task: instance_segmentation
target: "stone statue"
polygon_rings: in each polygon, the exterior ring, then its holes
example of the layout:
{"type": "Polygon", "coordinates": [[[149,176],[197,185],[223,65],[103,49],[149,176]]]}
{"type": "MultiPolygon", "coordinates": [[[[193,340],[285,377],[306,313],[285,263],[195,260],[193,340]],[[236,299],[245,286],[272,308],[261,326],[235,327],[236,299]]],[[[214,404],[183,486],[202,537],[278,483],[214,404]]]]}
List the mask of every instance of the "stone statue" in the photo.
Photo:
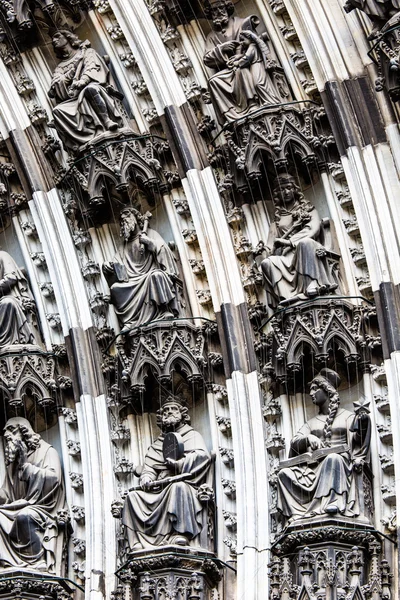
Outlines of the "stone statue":
{"type": "Polygon", "coordinates": [[[175,259],[167,244],[157,232],[147,227],[151,214],[147,212],[143,217],[136,209],[128,208],[120,213],[121,235],[124,240],[123,248],[113,262],[103,264],[103,272],[110,286],[111,300],[122,326],[126,328],[134,327],[154,320],[171,318],[179,316],[181,312],[176,285],[178,278],[178,271],[175,259]]]}
{"type": "Polygon", "coordinates": [[[169,397],[158,412],[158,423],[161,428],[162,433],[149,448],[146,454],[143,468],[140,478],[140,488],[131,491],[126,498],[122,515],[122,521],[125,527],[130,549],[135,550],[148,546],[171,544],[187,545],[199,535],[205,525],[204,485],[210,468],[211,459],[201,435],[189,425],[190,419],[187,408],[177,399],[169,397]]]}
{"type": "Polygon", "coordinates": [[[55,99],[57,105],[53,110],[54,125],[58,132],[66,148],[76,152],[84,145],[99,135],[109,132],[115,132],[123,126],[121,114],[115,104],[115,97],[121,98],[121,94],[110,84],[110,73],[104,61],[95,50],[90,47],[89,41],[82,41],[72,32],[66,29],[60,29],[53,35],[52,42],[57,57],[62,59],[53,74],[49,96],[55,99]]]}
{"type": "Polygon", "coordinates": [[[275,219],[270,228],[267,244],[268,257],[261,261],[260,267],[263,274],[269,306],[274,309],[277,305],[304,299],[322,294],[332,292],[338,287],[329,270],[326,258],[327,250],[318,240],[321,232],[321,220],[316,209],[305,199],[293,177],[287,174],[277,176],[273,186],[273,199],[275,207],[275,219]]]}
{"type": "Polygon", "coordinates": [[[281,462],[281,468],[278,474],[278,508],[286,516],[293,520],[321,515],[330,516],[360,517],[359,492],[355,479],[355,473],[362,471],[364,464],[369,462],[371,430],[370,418],[365,409],[361,408],[357,414],[341,408],[339,395],[337,390],[341,381],[339,375],[333,370],[325,368],[311,381],[310,394],[314,404],[318,406],[319,414],[306,422],[291,442],[289,460],[281,462]]]}
{"type": "Polygon", "coordinates": [[[0,492],[0,564],[4,567],[31,568],[52,573],[60,574],[62,555],[63,536],[60,530],[60,525],[64,525],[66,521],[60,522],[60,517],[67,509],[63,486],[61,465],[57,451],[34,432],[29,422],[20,416],[7,420],[4,431],[6,464],[7,468],[4,482],[0,492]]]}
{"type": "Polygon", "coordinates": [[[277,67],[276,63],[270,59],[270,54],[267,46],[262,36],[257,35],[256,30],[259,21],[257,17],[252,16],[245,19],[233,16],[234,10],[233,3],[229,0],[217,0],[206,4],[205,8],[206,16],[213,21],[213,31],[207,36],[204,64],[213,71],[208,83],[211,97],[219,122],[231,121],[245,116],[253,110],[265,105],[282,103],[283,101],[273,81],[272,73],[277,67]]]}
{"type": "Polygon", "coordinates": [[[398,13],[400,9],[400,0],[346,0],[344,6],[344,10],[348,13],[355,9],[358,9],[365,13],[371,20],[373,24],[373,30],[369,36],[369,39],[374,39],[377,35],[379,31],[387,22],[390,19],[398,13]]]}
{"type": "Polygon", "coordinates": [[[11,256],[6,251],[0,251],[0,348],[11,345],[18,344],[38,344],[37,333],[32,324],[28,321],[27,314],[28,311],[34,309],[34,303],[29,291],[27,280],[11,256]]]}

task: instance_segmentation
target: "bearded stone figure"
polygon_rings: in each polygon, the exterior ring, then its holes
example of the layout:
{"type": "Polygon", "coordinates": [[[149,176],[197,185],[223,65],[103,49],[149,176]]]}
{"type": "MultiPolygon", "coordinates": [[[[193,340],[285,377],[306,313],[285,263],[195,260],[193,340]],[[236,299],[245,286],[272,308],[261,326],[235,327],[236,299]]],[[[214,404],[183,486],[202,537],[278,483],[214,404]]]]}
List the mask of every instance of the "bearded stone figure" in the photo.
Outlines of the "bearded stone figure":
{"type": "Polygon", "coordinates": [[[20,417],[8,419],[4,431],[6,464],[7,468],[4,482],[0,492],[0,565],[4,567],[30,568],[60,575],[63,543],[63,534],[60,530],[60,525],[66,525],[56,516],[59,511],[63,512],[67,509],[60,462],[57,451],[33,431],[29,421],[20,417]]]}
{"type": "Polygon", "coordinates": [[[31,296],[27,280],[11,256],[6,251],[0,251],[0,348],[16,344],[38,344],[38,333],[28,319],[27,314],[30,310],[34,308],[34,302],[31,296]]]}
{"type": "Polygon", "coordinates": [[[370,453],[371,427],[369,415],[363,408],[356,414],[340,407],[340,398],[337,390],[341,381],[339,376],[335,371],[325,368],[311,381],[310,395],[319,412],[316,416],[306,422],[291,442],[289,460],[281,462],[281,469],[278,474],[278,509],[292,521],[299,519],[326,516],[347,517],[368,520],[361,512],[359,498],[360,490],[355,477],[369,463],[370,453]]]}
{"type": "Polygon", "coordinates": [[[338,286],[330,273],[326,256],[328,251],[323,244],[319,241],[321,233],[321,220],[316,209],[303,196],[293,177],[287,174],[277,176],[273,186],[273,197],[275,212],[274,221],[271,225],[267,245],[267,257],[261,262],[260,267],[263,275],[269,306],[274,309],[277,305],[301,300],[335,291],[338,286]]]}
{"type": "Polygon", "coordinates": [[[95,50],[91,48],[89,41],[81,41],[77,35],[66,29],[60,29],[53,35],[52,42],[56,56],[62,60],[56,68],[53,74],[49,96],[55,99],[57,105],[53,110],[54,125],[62,140],[65,148],[77,152],[80,148],[100,135],[109,132],[115,132],[123,127],[122,116],[115,104],[115,98],[122,96],[111,84],[109,70],[104,61],[95,50]]]}
{"type": "Polygon", "coordinates": [[[190,419],[187,408],[177,399],[169,397],[158,412],[158,422],[162,432],[148,450],[145,457],[144,465],[140,478],[140,487],[130,492],[125,501],[122,516],[130,549],[139,550],[144,547],[174,544],[185,546],[197,538],[206,525],[205,496],[210,499],[203,487],[210,489],[206,484],[207,475],[209,471],[211,459],[201,435],[190,426],[190,419]]]}
{"type": "Polygon", "coordinates": [[[147,212],[143,217],[136,209],[128,208],[121,212],[120,216],[121,236],[124,241],[122,249],[112,262],[103,264],[103,272],[110,287],[111,300],[121,324],[125,329],[130,328],[159,319],[167,319],[180,316],[181,310],[176,285],[178,278],[178,271],[175,259],[167,244],[157,232],[147,227],[151,214],[147,212]]]}
{"type": "Polygon", "coordinates": [[[257,17],[252,16],[245,19],[234,16],[234,4],[229,0],[216,0],[206,3],[205,10],[207,18],[211,19],[213,24],[213,31],[207,36],[204,63],[213,72],[208,83],[211,97],[219,122],[231,121],[245,116],[253,110],[265,105],[278,104],[283,101],[273,82],[272,73],[277,67],[276,63],[271,60],[269,50],[262,36],[257,35],[256,30],[259,21],[257,17]]]}

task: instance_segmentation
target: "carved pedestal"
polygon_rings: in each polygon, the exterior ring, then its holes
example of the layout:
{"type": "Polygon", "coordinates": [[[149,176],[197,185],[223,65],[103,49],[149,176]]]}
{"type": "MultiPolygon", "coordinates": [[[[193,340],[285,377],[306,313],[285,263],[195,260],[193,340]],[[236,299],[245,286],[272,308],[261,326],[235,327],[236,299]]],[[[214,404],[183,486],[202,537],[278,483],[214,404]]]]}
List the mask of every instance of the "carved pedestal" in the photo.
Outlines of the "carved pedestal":
{"type": "Polygon", "coordinates": [[[52,577],[40,572],[35,572],[23,569],[5,569],[1,571],[0,580],[0,600],[8,600],[11,598],[29,600],[72,600],[74,589],[65,579],[52,577]]]}
{"type": "Polygon", "coordinates": [[[163,600],[167,598],[173,598],[177,600],[211,600],[213,596],[213,590],[221,579],[221,574],[213,555],[198,548],[188,549],[178,549],[172,546],[167,546],[150,551],[132,552],[128,561],[118,572],[119,577],[127,587],[130,587],[134,600],[163,600]]]}
{"type": "Polygon", "coordinates": [[[275,600],[285,600],[289,598],[316,600],[322,599],[337,600],[355,599],[359,600],[389,598],[391,577],[387,562],[381,555],[381,543],[371,527],[359,525],[356,526],[327,519],[319,523],[319,527],[295,526],[289,527],[276,543],[273,548],[274,555],[270,565],[271,581],[271,598],[275,600]]]}

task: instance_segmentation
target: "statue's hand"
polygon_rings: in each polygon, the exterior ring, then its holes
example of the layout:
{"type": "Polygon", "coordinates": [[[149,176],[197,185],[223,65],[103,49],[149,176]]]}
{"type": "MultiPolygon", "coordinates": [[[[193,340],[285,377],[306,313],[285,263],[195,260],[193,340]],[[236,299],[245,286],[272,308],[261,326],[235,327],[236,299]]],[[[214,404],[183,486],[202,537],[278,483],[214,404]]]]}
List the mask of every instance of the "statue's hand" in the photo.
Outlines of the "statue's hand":
{"type": "Polygon", "coordinates": [[[316,450],[320,448],[321,448],[322,444],[321,440],[316,436],[312,434],[308,435],[308,443],[311,449],[312,450],[316,450]]]}
{"type": "Polygon", "coordinates": [[[149,491],[150,487],[150,486],[153,482],[153,481],[149,476],[145,476],[141,478],[140,483],[141,486],[144,491],[149,491]]]}
{"type": "Polygon", "coordinates": [[[79,91],[85,87],[88,83],[86,79],[81,79],[73,82],[70,87],[70,91],[79,91]]]}
{"type": "Polygon", "coordinates": [[[231,55],[235,53],[237,48],[240,44],[240,42],[233,40],[232,41],[228,41],[223,43],[219,45],[219,48],[224,54],[231,55]]]}
{"type": "Polygon", "coordinates": [[[174,471],[174,474],[179,474],[181,473],[182,465],[182,461],[180,460],[176,460],[169,458],[166,459],[166,464],[168,468],[174,471]]]}

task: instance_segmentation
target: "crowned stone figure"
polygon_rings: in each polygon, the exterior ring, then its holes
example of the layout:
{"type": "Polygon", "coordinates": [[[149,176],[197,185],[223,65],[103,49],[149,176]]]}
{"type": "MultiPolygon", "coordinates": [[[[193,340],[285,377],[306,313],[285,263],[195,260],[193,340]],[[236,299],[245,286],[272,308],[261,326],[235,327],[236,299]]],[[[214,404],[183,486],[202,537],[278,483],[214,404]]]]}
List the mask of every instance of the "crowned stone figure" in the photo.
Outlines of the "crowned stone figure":
{"type": "Polygon", "coordinates": [[[273,186],[273,198],[275,210],[274,221],[271,225],[267,245],[267,257],[263,259],[260,265],[264,280],[269,306],[273,308],[280,304],[302,300],[319,295],[333,292],[339,286],[330,273],[326,256],[328,251],[326,247],[319,241],[321,234],[321,220],[316,209],[304,197],[292,176],[287,174],[277,176],[273,186]]]}
{"type": "Polygon", "coordinates": [[[311,381],[310,394],[314,404],[318,407],[318,414],[303,425],[291,442],[289,459],[280,463],[281,468],[278,474],[278,508],[284,515],[292,520],[323,516],[348,517],[369,521],[361,512],[359,498],[360,492],[355,478],[370,461],[371,422],[366,409],[362,407],[356,414],[340,407],[340,398],[337,390],[341,381],[339,375],[331,369],[325,368],[311,381]]]}
{"type": "Polygon", "coordinates": [[[152,213],[147,213],[142,216],[135,208],[127,208],[120,213],[121,236],[124,241],[122,249],[112,262],[103,264],[103,272],[109,284],[111,293],[111,300],[122,326],[130,328],[159,319],[166,319],[180,316],[181,310],[177,289],[178,271],[175,259],[168,245],[158,233],[147,226],[152,213]]]}
{"type": "Polygon", "coordinates": [[[66,502],[60,461],[57,451],[34,432],[29,422],[20,416],[7,420],[4,431],[6,464],[7,468],[4,482],[0,490],[0,566],[7,567],[28,568],[60,575],[62,566],[63,540],[65,526],[66,502]]]}
{"type": "Polygon", "coordinates": [[[110,78],[110,72],[104,61],[96,51],[90,47],[90,41],[81,41],[76,34],[66,29],[59,29],[53,36],[52,41],[56,56],[62,59],[54,71],[50,89],[48,93],[50,97],[55,99],[57,105],[53,110],[54,125],[62,140],[66,149],[76,152],[83,146],[98,136],[110,132],[115,132],[123,127],[122,117],[115,103],[115,99],[123,96],[112,86],[110,78]]]}
{"type": "Polygon", "coordinates": [[[122,517],[130,549],[139,550],[144,547],[172,544],[187,545],[198,537],[206,525],[206,514],[204,502],[204,488],[209,471],[211,459],[202,436],[190,426],[188,410],[179,399],[168,397],[157,414],[161,433],[147,451],[142,472],[140,476],[140,488],[130,491],[125,501],[122,517]]]}

